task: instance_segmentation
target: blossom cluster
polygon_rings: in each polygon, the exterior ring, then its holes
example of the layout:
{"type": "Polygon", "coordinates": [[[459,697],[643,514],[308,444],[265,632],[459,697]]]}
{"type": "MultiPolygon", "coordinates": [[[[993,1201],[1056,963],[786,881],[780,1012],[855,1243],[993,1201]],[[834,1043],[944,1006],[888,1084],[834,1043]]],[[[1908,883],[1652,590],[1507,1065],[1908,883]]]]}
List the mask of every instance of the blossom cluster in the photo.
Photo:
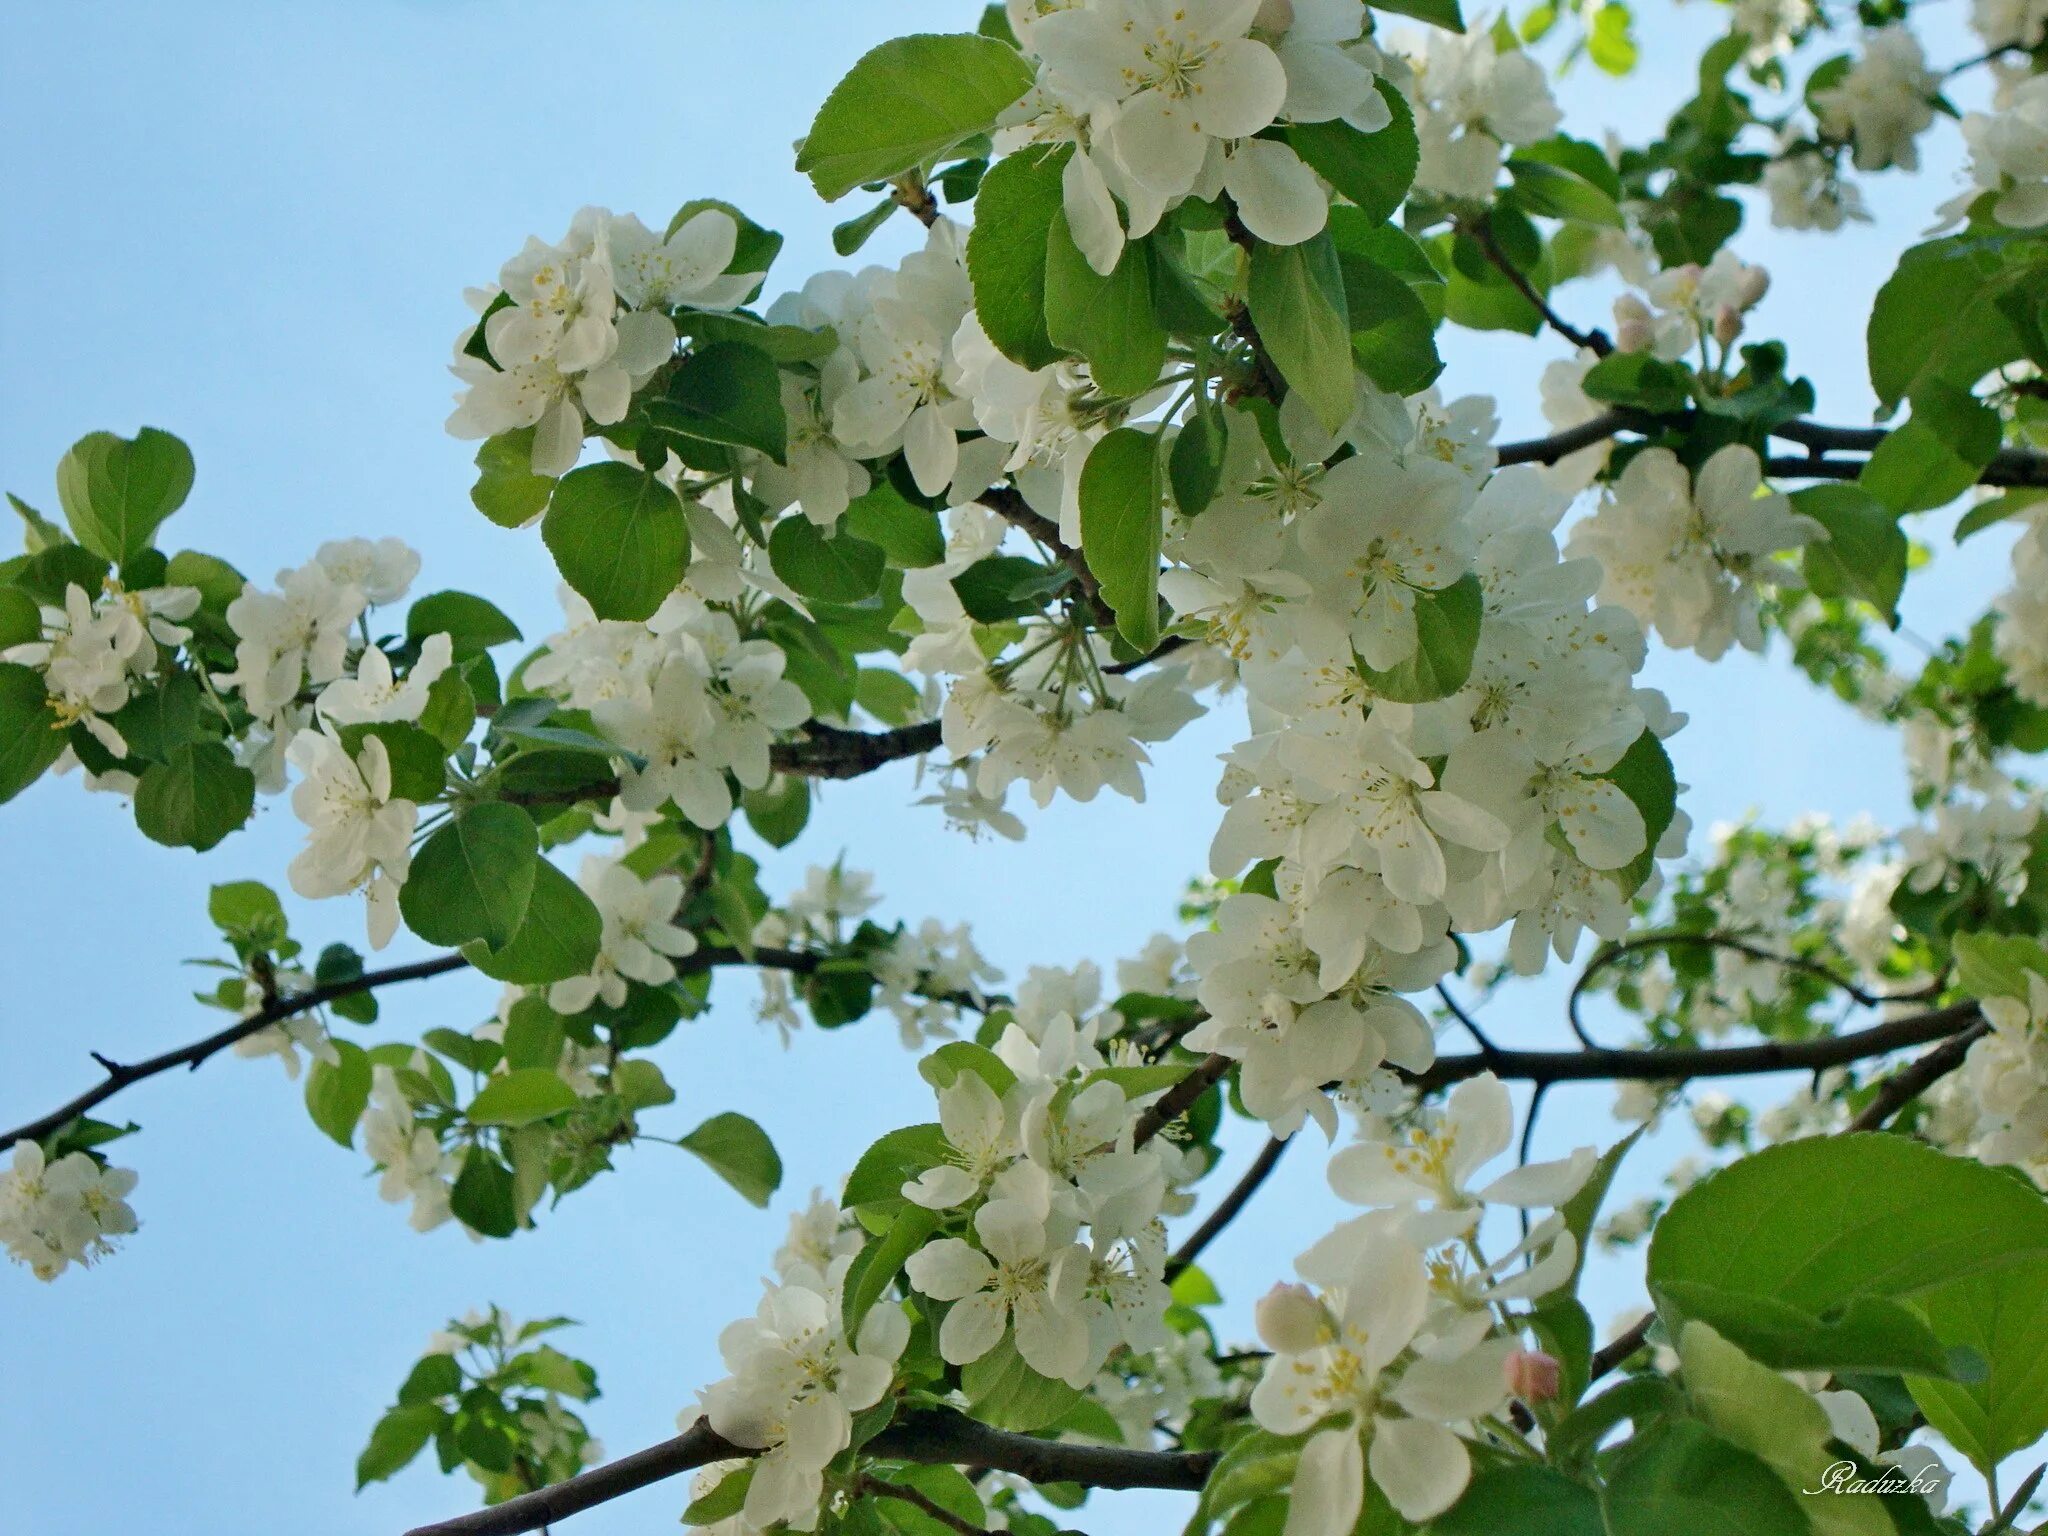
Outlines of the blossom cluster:
{"type": "Polygon", "coordinates": [[[51,1161],[36,1141],[16,1142],[9,1167],[0,1177],[0,1245],[14,1261],[26,1265],[40,1280],[51,1281],[73,1264],[88,1265],[113,1250],[114,1240],[137,1230],[136,1215],[126,1199],[138,1182],[135,1172],[108,1164],[82,1151],[71,1151],[51,1161]]]}

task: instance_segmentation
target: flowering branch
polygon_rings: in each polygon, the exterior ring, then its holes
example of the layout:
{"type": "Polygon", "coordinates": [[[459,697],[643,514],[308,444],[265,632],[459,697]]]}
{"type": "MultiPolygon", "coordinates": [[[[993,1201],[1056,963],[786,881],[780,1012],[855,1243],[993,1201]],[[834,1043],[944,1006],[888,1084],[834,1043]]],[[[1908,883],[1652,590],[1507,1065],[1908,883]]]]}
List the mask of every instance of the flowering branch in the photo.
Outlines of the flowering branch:
{"type": "MultiPolygon", "coordinates": [[[[1038,1483],[1067,1482],[1106,1489],[1151,1488],[1192,1491],[1202,1487],[1215,1458],[1205,1453],[1154,1451],[1056,1442],[992,1428],[950,1410],[920,1410],[904,1415],[862,1448],[877,1457],[922,1464],[971,1465],[1014,1474],[1038,1483]]],[[[759,1453],[724,1440],[701,1417],[680,1435],[562,1482],[444,1522],[413,1529],[407,1536],[516,1536],[715,1461],[750,1457],[759,1453]]]]}
{"type": "MultiPolygon", "coordinates": [[[[0,1152],[19,1141],[41,1139],[134,1084],[180,1067],[196,1069],[211,1057],[266,1028],[348,997],[371,992],[384,986],[443,975],[470,968],[471,961],[458,952],[363,974],[354,978],[275,998],[256,1012],[212,1034],[177,1049],[130,1064],[121,1064],[96,1051],[89,1053],[108,1075],[100,1082],[44,1116],[0,1134],[0,1152]]],[[[747,966],[805,975],[815,972],[825,957],[813,952],[758,946],[750,955],[732,947],[703,948],[676,962],[677,975],[694,974],[716,968],[747,966]]],[[[980,1009],[993,1001],[962,992],[921,992],[917,994],[947,1004],[980,1009]]]]}

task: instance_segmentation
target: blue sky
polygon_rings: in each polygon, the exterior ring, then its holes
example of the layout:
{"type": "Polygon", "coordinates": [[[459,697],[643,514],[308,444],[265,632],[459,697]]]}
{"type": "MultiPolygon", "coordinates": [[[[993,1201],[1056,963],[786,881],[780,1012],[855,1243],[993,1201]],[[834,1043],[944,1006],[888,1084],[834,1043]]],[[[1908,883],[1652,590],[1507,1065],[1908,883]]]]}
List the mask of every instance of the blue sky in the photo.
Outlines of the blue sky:
{"type": "MultiPolygon", "coordinates": [[[[537,536],[490,527],[467,504],[470,450],[441,433],[463,286],[487,281],[530,231],[553,239],[589,201],[660,220],[689,197],[723,196],[790,237],[774,286],[831,263],[828,209],[790,169],[789,145],[844,67],[884,36],[972,25],[969,0],[604,0],[584,5],[376,0],[188,4],[38,6],[15,17],[0,65],[0,125],[17,149],[0,187],[12,247],[0,296],[0,481],[47,508],[55,461],[85,431],[164,426],[193,445],[198,487],[165,539],[220,553],[260,580],[334,536],[399,534],[425,554],[421,593],[456,584],[491,594],[537,638],[553,626],[552,574],[537,536]]],[[[615,1455],[658,1438],[716,1368],[715,1331],[751,1305],[791,1201],[835,1179],[881,1130],[930,1116],[928,1095],[885,1024],[805,1037],[787,1054],[752,1019],[750,983],[724,981],[711,1015],[680,1030],[660,1056],[680,1095],[667,1135],[725,1108],[750,1113],[773,1133],[789,1171],[774,1211],[754,1212],[686,1155],[652,1144],[510,1244],[414,1235],[365,1179],[365,1162],[320,1137],[274,1063],[224,1061],[132,1090],[117,1106],[147,1130],[120,1150],[141,1173],[142,1232],[111,1262],[48,1287],[0,1269],[7,1391],[0,1395],[0,1534],[85,1531],[389,1533],[469,1506],[471,1487],[424,1468],[352,1497],[353,1456],[432,1327],[475,1304],[588,1320],[562,1343],[596,1363],[606,1393],[589,1415],[615,1455]]],[[[281,803],[205,859],[144,842],[121,803],[57,780],[0,810],[9,863],[0,899],[1,1122],[36,1114],[90,1081],[89,1049],[132,1058],[212,1029],[182,961],[212,951],[204,894],[214,880],[280,877],[298,838],[281,803]]],[[[1001,965],[1115,959],[1164,926],[1213,826],[1215,759],[1240,723],[1228,706],[1156,751],[1145,804],[1055,805],[1021,846],[963,842],[917,808],[908,765],[827,791],[802,843],[767,860],[772,890],[839,853],[876,873],[890,916],[969,918],[1001,965]]],[[[1673,749],[1698,825],[1746,811],[1904,814],[1893,746],[1777,668],[1737,655],[1714,668],[1660,655],[1652,673],[1695,718],[1673,749]]],[[[1935,134],[1927,177],[1872,185],[1879,224],[1836,241],[1753,229],[1740,248],[1778,275],[1758,326],[1787,339],[1834,422],[1867,420],[1860,318],[1893,258],[1950,190],[1954,135],[1935,134]]],[[[1305,1146],[1213,1253],[1229,1325],[1245,1333],[1250,1301],[1335,1207],[1305,1146]]],[[[1646,16],[1646,67],[1630,81],[1579,78],[1575,132],[1642,132],[1680,100],[1720,7],[1698,4],[1646,16]]],[[[1456,334],[1446,388],[1499,393],[1508,436],[1540,431],[1533,380],[1557,344],[1456,334]]],[[[1989,535],[1914,581],[1907,623],[1927,634],[1953,628],[2003,580],[2004,540],[1989,535]]],[[[388,996],[376,1039],[480,1022],[495,1001],[491,983],[458,976],[388,996]]],[[[669,1528],[685,1497],[670,1484],[577,1519],[578,1536],[669,1528]]],[[[1544,982],[1493,1004],[1496,1038],[1532,1044],[1558,1035],[1557,986],[1544,982]]],[[[1083,1523],[1102,1536],[1178,1519],[1179,1499],[1134,1494],[1100,1504],[1083,1523]]],[[[1560,1148],[1602,1123],[1603,1092],[1560,1094],[1542,1141],[1560,1148]]],[[[310,945],[361,938],[356,906],[292,904],[296,930],[310,945]]],[[[1598,1279],[1595,1315],[1634,1302],[1624,1265],[1598,1279]]],[[[1605,300],[1569,290],[1562,301],[1597,322],[1605,300]]],[[[895,255],[911,232],[893,227],[864,255],[895,255]]],[[[1973,51],[1936,33],[1937,63],[1973,51]]]]}

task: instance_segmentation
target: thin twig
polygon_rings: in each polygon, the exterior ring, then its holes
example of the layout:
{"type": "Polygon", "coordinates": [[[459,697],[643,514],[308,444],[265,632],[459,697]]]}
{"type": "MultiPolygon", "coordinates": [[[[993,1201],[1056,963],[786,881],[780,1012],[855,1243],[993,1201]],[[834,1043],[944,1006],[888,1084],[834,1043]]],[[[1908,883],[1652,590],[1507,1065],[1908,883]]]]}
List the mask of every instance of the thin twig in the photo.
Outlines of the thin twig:
{"type": "Polygon", "coordinates": [[[1165,1267],[1166,1278],[1170,1280],[1196,1261],[1209,1244],[1235,1219],[1277,1166],[1292,1138],[1270,1138],[1247,1171],[1195,1231],[1168,1260],[1165,1267]]]}
{"type": "Polygon", "coordinates": [[[1936,1046],[1885,1080],[1874,1098],[1851,1122],[1849,1129],[1855,1131],[1879,1131],[1892,1116],[1942,1078],[1962,1066],[1970,1049],[1989,1029],[1988,1022],[1981,1022],[1936,1046]]]}
{"type": "Polygon", "coordinates": [[[991,1536],[988,1531],[941,1505],[915,1487],[870,1476],[862,1476],[856,1488],[863,1494],[899,1500],[918,1509],[964,1536],[991,1536]]]}
{"type": "Polygon", "coordinates": [[[1605,357],[1614,350],[1610,339],[1600,330],[1581,330],[1562,319],[1524,273],[1510,261],[1498,243],[1487,218],[1483,216],[1459,227],[1475,241],[1487,259],[1535,309],[1549,327],[1577,347],[1593,352],[1596,356],[1605,357]]]}

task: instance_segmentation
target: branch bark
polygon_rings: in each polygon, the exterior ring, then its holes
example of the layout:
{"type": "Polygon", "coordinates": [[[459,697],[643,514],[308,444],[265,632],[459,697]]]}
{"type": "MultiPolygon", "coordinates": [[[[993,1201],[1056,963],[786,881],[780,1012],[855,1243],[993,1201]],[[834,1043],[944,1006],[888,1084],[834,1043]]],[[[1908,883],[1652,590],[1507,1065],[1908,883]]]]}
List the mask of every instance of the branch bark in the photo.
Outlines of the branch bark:
{"type": "MultiPolygon", "coordinates": [[[[1063,1443],[997,1430],[948,1410],[924,1410],[906,1414],[865,1445],[864,1452],[878,1457],[923,1464],[972,1465],[1012,1473],[1038,1483],[1069,1482],[1107,1489],[1144,1488],[1195,1490],[1203,1486],[1214,1458],[1206,1453],[1132,1450],[1118,1447],[1063,1443]]],[[[407,1536],[516,1536],[714,1461],[755,1456],[759,1452],[730,1444],[700,1419],[676,1437],[551,1486],[465,1515],[412,1530],[407,1536]]]]}
{"type": "Polygon", "coordinates": [[[1241,1212],[1278,1165],[1292,1139],[1274,1137],[1269,1140],[1247,1171],[1197,1229],[1167,1261],[1165,1273],[1169,1281],[1197,1260],[1203,1251],[1241,1212]]]}

